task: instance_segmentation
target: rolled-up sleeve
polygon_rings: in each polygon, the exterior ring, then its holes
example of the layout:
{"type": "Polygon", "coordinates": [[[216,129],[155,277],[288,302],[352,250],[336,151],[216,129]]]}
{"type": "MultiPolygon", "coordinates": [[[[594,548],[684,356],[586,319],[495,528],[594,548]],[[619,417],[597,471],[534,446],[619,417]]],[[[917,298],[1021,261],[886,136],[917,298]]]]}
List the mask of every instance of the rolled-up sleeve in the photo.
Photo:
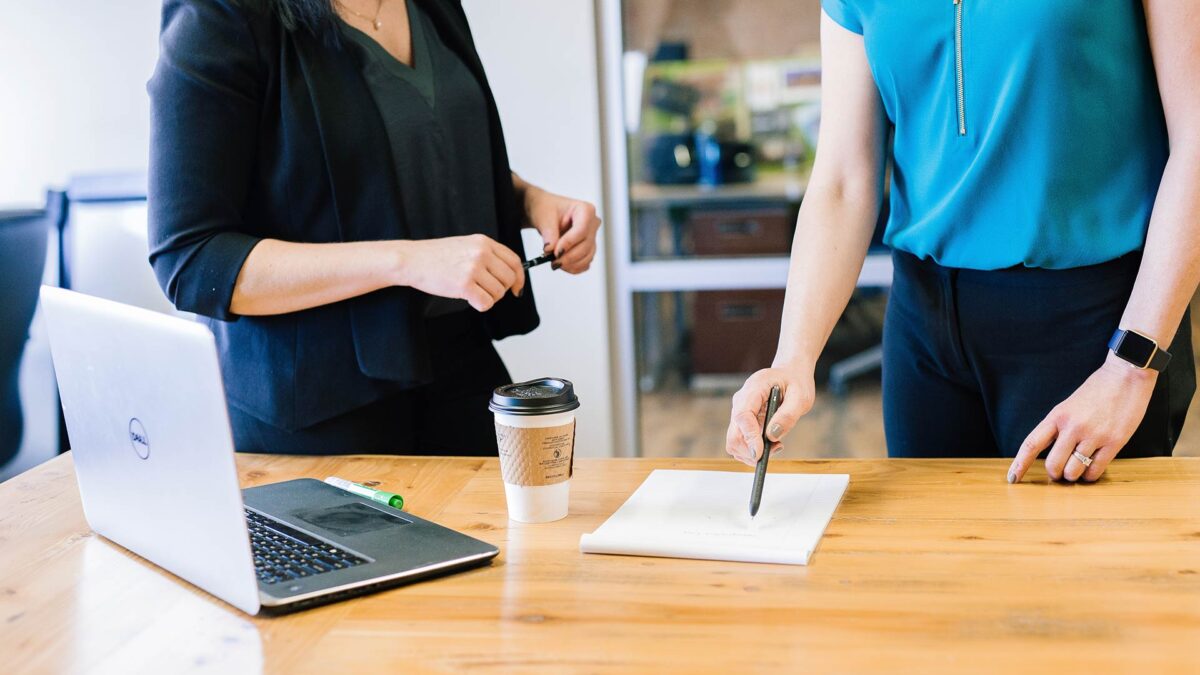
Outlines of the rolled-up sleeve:
{"type": "Polygon", "coordinates": [[[821,0],[822,7],[826,14],[837,23],[848,30],[862,36],[863,30],[861,20],[856,10],[853,6],[853,0],[821,0]]]}
{"type": "Polygon", "coordinates": [[[261,238],[248,233],[243,214],[254,171],[257,133],[264,79],[252,33],[242,12],[223,0],[169,0],[164,3],[159,60],[148,87],[151,103],[151,137],[148,196],[149,260],[166,295],[178,309],[226,321],[237,320],[229,309],[236,281],[247,256],[261,238]]]}

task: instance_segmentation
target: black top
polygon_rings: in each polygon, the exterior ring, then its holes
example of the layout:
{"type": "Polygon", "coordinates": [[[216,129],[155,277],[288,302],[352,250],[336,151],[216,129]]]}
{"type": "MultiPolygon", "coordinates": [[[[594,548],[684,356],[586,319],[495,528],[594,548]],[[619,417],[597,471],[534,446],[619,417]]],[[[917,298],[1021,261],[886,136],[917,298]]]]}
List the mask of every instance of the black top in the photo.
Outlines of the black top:
{"type": "MultiPolygon", "coordinates": [[[[441,39],[426,13],[413,0],[408,1],[413,58],[412,67],[399,61],[370,36],[344,23],[343,31],[362,50],[363,76],[377,105],[390,142],[392,162],[410,236],[416,240],[481,233],[496,239],[494,193],[486,101],[481,87],[462,62],[441,39]]],[[[466,301],[432,297],[425,313],[432,316],[470,309],[466,301]]]]}
{"type": "MultiPolygon", "coordinates": [[[[300,429],[370,403],[401,388],[429,383],[433,377],[425,312],[427,297],[411,288],[390,288],[346,301],[281,316],[237,317],[229,307],[237,276],[249,251],[262,238],[318,243],[380,240],[412,236],[393,171],[388,131],[363,76],[361,50],[348,40],[337,41],[338,27],[288,30],[275,10],[287,5],[269,0],[165,0],[159,60],[150,83],[151,133],[149,200],[150,261],[169,299],[180,309],[202,315],[216,335],[228,401],[247,413],[286,430],[300,429]]],[[[500,119],[459,0],[414,0],[442,40],[475,79],[484,97],[492,180],[493,219],[498,241],[514,250],[521,250],[521,212],[513,186],[500,119]]],[[[519,299],[508,295],[482,317],[491,337],[497,339],[534,330],[539,321],[529,288],[519,299]]]]}

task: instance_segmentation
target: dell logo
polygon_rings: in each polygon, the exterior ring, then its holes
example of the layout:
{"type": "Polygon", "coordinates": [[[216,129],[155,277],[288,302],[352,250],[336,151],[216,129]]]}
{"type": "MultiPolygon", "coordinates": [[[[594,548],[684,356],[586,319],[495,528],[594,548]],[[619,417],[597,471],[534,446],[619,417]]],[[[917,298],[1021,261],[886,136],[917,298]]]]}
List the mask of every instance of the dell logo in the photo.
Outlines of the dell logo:
{"type": "Polygon", "coordinates": [[[143,425],[137,418],[132,418],[129,423],[128,432],[131,445],[135,453],[143,460],[148,459],[150,452],[149,438],[143,425]]]}

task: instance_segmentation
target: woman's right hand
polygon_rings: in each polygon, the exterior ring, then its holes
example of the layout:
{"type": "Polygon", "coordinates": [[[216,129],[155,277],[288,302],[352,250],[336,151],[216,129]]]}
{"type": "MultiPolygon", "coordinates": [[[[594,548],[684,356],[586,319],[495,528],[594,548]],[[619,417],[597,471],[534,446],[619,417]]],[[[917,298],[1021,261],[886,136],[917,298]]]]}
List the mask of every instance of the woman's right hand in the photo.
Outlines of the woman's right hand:
{"type": "Polygon", "coordinates": [[[779,386],[781,393],[781,403],[770,423],[768,433],[773,455],[783,449],[781,442],[801,417],[810,411],[815,397],[815,383],[812,368],[794,368],[772,367],[755,372],[734,396],[732,402],[731,420],[728,428],[726,452],[734,458],[750,466],[755,465],[763,450],[762,444],[763,426],[767,403],[772,387],[779,386]]]}
{"type": "Polygon", "coordinates": [[[479,312],[487,312],[510,291],[516,296],[520,296],[524,290],[526,278],[522,259],[509,248],[482,234],[398,242],[400,254],[397,270],[397,285],[413,287],[431,295],[465,300],[479,312]]]}

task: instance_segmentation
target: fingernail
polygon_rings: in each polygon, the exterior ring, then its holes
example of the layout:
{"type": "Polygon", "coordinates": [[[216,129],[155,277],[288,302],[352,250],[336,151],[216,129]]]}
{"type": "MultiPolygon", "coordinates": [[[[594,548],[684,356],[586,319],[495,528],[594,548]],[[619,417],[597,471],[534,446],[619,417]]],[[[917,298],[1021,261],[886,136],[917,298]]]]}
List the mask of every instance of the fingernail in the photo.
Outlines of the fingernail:
{"type": "Polygon", "coordinates": [[[1012,484],[1017,482],[1017,475],[1015,470],[1010,469],[1007,476],[1008,484],[1012,484]]]}
{"type": "Polygon", "coordinates": [[[777,423],[773,423],[769,429],[769,435],[778,440],[783,431],[781,426],[777,423]]]}

